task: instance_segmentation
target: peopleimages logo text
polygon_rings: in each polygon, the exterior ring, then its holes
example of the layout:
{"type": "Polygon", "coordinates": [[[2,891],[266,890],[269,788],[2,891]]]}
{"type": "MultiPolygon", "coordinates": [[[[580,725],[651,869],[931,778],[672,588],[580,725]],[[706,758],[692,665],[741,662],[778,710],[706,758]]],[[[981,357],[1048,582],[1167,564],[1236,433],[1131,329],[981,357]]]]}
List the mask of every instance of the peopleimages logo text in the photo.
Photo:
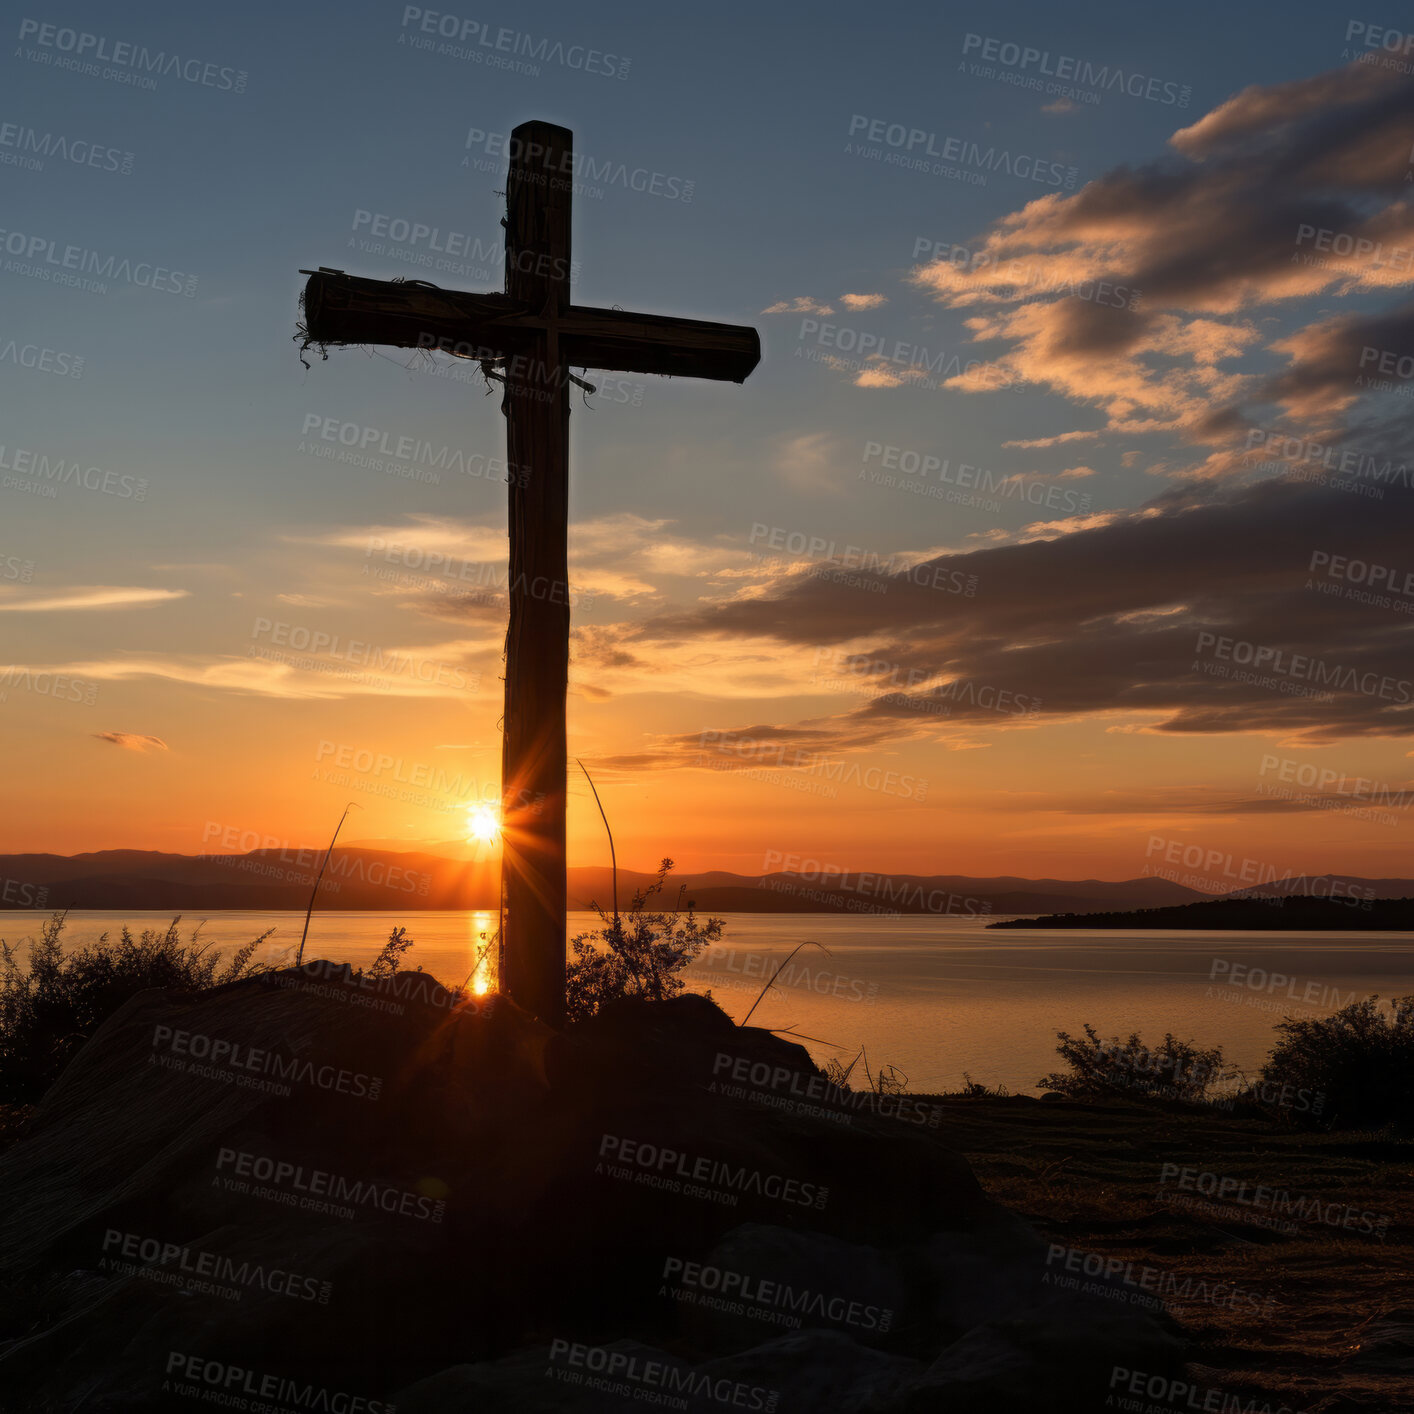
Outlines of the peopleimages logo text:
{"type": "Polygon", "coordinates": [[[340,1174],[250,1152],[223,1147],[218,1152],[216,1170],[227,1176],[267,1183],[304,1197],[317,1207],[320,1200],[438,1223],[443,1221],[446,1209],[445,1199],[362,1178],[352,1179],[340,1174]]]}
{"type": "Polygon", "coordinates": [[[248,72],[160,50],[151,52],[146,46],[124,41],[112,41],[106,37],[25,17],[19,24],[18,39],[30,40],[41,48],[91,63],[103,63],[149,75],[175,76],[186,82],[236,93],[245,92],[248,72]]]}
{"type": "Polygon", "coordinates": [[[190,1062],[209,1062],[210,1066],[249,1076],[273,1076],[277,1082],[291,1081],[363,1099],[378,1100],[382,1086],[382,1078],[328,1063],[317,1064],[308,1057],[280,1052],[198,1032],[192,1032],[156,1023],[151,1042],[152,1057],[169,1056],[179,1062],[166,1068],[181,1071],[190,1062]]]}
{"type": "Polygon", "coordinates": [[[554,153],[544,144],[473,127],[468,130],[465,147],[468,151],[478,148],[489,158],[501,158],[539,168],[550,179],[572,178],[580,182],[614,185],[688,204],[693,200],[696,182],[642,167],[629,168],[626,163],[615,159],[601,159],[576,151],[554,153]]]}
{"type": "Polygon", "coordinates": [[[338,1414],[393,1414],[395,1406],[382,1401],[314,1385],[306,1380],[259,1371],[193,1354],[173,1350],[168,1356],[165,1368],[167,1375],[180,1377],[192,1382],[189,1386],[175,1386],[173,1393],[214,1406],[250,1410],[297,1406],[301,1408],[334,1411],[338,1414]]]}
{"type": "MultiPolygon", "coordinates": [[[[454,41],[462,45],[473,45],[480,50],[513,55],[615,79],[626,79],[632,60],[580,44],[564,45],[545,36],[536,36],[504,26],[492,26],[476,19],[405,5],[402,18],[402,28],[443,41],[454,41]]],[[[409,38],[406,33],[399,37],[400,43],[409,38]]],[[[413,36],[414,47],[421,47],[413,36]]]]}
{"type": "Polygon", "coordinates": [[[1120,89],[1129,96],[1186,108],[1191,98],[1191,87],[1134,72],[1127,73],[1119,66],[1097,65],[1089,61],[974,33],[968,33],[964,39],[962,51],[1022,72],[1034,69],[1037,74],[1100,90],[1120,89]]]}
{"type": "MultiPolygon", "coordinates": [[[[191,297],[195,295],[198,277],[145,261],[134,262],[130,259],[72,244],[61,245],[54,238],[8,229],[0,229],[0,250],[6,255],[28,263],[15,267],[18,273],[41,276],[62,284],[63,279],[89,275],[100,281],[113,281],[191,297]]],[[[12,262],[7,261],[5,269],[11,269],[12,262]]]]}
{"type": "Polygon", "coordinates": [[[1313,682],[1319,685],[1381,698],[1403,704],[1414,701],[1414,691],[1409,680],[1397,680],[1374,671],[1361,672],[1353,667],[1327,663],[1300,653],[1291,653],[1284,649],[1201,630],[1197,636],[1196,652],[1211,652],[1216,658],[1270,673],[1313,682]]]}
{"type": "Polygon", "coordinates": [[[133,167],[133,153],[89,140],[46,131],[41,132],[30,126],[13,122],[0,123],[0,162],[42,170],[45,160],[52,158],[77,165],[129,176],[133,167]]]}
{"type": "Polygon", "coordinates": [[[978,141],[948,136],[866,115],[852,114],[847,135],[879,144],[915,160],[930,158],[943,163],[957,163],[981,172],[1000,172],[1051,187],[1073,189],[1078,171],[1062,162],[1050,161],[991,145],[984,148],[978,141]]]}

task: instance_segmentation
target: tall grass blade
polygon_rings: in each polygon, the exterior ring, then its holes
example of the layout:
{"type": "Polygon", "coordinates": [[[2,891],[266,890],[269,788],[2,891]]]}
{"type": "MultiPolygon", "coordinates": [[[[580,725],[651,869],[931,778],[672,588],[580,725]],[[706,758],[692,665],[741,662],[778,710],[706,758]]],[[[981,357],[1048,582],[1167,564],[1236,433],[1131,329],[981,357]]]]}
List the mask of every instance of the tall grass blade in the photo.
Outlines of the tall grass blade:
{"type": "Polygon", "coordinates": [[[295,966],[301,966],[305,944],[318,888],[328,864],[336,841],[349,809],[361,808],[356,802],[350,802],[346,806],[332,837],[311,892],[295,966]]]}

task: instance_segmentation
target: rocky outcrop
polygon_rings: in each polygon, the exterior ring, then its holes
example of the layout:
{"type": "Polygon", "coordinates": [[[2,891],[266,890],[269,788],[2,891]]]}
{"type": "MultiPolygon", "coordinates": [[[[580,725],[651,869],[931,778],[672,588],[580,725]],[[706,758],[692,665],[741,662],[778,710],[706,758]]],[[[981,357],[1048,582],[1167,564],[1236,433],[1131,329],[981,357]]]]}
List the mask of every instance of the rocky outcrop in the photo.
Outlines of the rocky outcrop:
{"type": "Polygon", "coordinates": [[[984,1195],[935,1112],[914,1100],[845,1094],[826,1084],[800,1046],[732,1021],[702,997],[616,1009],[558,1036],[501,999],[462,1005],[423,974],[405,973],[378,985],[350,980],[344,968],[314,965],[190,996],[144,992],[111,1018],[63,1073],[22,1140],[0,1159],[0,1236],[13,1259],[3,1299],[0,1386],[21,1392],[18,1408],[99,1413],[159,1408],[420,1411],[666,1408],[878,1411],[1102,1408],[1113,1368],[1178,1373],[1181,1353],[1170,1324],[1100,1283],[1081,1293],[1049,1282],[1044,1243],[984,1195]]]}

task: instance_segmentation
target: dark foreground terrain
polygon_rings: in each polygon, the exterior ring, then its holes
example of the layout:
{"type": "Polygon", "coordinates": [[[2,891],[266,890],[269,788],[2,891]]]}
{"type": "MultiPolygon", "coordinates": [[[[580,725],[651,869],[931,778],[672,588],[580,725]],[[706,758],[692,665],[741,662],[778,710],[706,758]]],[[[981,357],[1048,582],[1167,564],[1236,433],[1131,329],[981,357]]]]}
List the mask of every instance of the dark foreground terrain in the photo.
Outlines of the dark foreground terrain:
{"type": "Polygon", "coordinates": [[[1316,1139],[1219,1112],[1027,1100],[882,1096],[835,1090],[795,1043],[733,1022],[703,997],[620,1005],[557,1036],[507,1002],[446,993],[422,973],[351,981],[344,970],[318,964],[183,996],[155,989],[137,994],[95,1032],[32,1114],[14,1116],[0,1164],[0,1408],[32,1414],[106,1414],[227,1408],[274,1414],[431,1414],[760,1410],[775,1414],[1082,1414],[1122,1408],[1161,1414],[1414,1410],[1409,1143],[1349,1135],[1316,1139]]]}
{"type": "Polygon", "coordinates": [[[742,1409],[781,1414],[994,1414],[1000,1408],[1080,1414],[1103,1407],[1118,1369],[1181,1382],[1184,1350],[1172,1320],[1105,1294],[1060,1289],[1046,1282],[1046,1242],[983,1190],[930,1106],[832,1091],[797,1044],[734,1023],[704,997],[622,1005],[557,1036],[510,1004],[449,995],[415,972],[367,985],[317,965],[185,995],[154,989],[134,995],[91,1036],[0,1160],[0,1238],[9,1259],[0,1300],[0,1397],[25,1414],[105,1414],[229,1408],[272,1414],[429,1414],[536,1411],[600,1414],[651,1406],[703,1414],[742,1409]]]}
{"type": "MultiPolygon", "coordinates": [[[[1325,1414],[1414,1409],[1414,1123],[1405,1123],[1402,1137],[1301,1132],[1207,1107],[1035,1100],[1027,1098],[944,1099],[944,1134],[966,1155],[988,1194],[1029,1219],[1048,1241],[1049,1269],[1084,1284],[1096,1268],[1119,1272],[1130,1299],[1142,1307],[1158,1294],[1183,1330],[1195,1383],[1241,1398],[1212,1409],[1320,1411],[1325,1414]]],[[[1152,1402],[1155,1411],[1189,1407],[1152,1402]]]]}

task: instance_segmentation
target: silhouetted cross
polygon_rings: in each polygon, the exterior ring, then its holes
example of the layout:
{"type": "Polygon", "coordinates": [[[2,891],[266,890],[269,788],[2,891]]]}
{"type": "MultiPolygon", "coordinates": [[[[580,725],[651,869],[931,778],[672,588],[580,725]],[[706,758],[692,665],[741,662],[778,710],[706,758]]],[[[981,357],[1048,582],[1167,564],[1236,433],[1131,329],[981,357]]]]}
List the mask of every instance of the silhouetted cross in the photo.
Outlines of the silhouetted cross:
{"type": "Polygon", "coordinates": [[[513,131],[506,196],[504,295],[446,291],[423,282],[367,280],[324,268],[310,277],[303,295],[305,331],[313,344],[377,344],[433,349],[480,360],[485,371],[505,380],[509,481],[509,600],[502,755],[503,923],[501,988],[522,1006],[556,1027],[564,1024],[566,885],[565,847],[566,751],[565,711],[570,619],[567,561],[569,383],[571,366],[742,382],[760,361],[760,339],[753,328],[572,305],[570,299],[573,150],[570,130],[533,120],[513,131]]]}

